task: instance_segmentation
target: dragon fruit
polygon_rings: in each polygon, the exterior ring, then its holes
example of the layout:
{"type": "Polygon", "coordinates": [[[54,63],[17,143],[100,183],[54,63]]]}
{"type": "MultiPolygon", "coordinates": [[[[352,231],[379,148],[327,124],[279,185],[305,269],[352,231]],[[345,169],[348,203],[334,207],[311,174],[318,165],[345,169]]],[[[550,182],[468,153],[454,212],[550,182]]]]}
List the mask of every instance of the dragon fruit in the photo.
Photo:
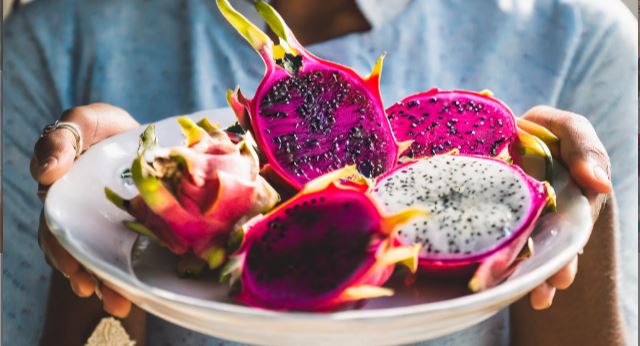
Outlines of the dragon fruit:
{"type": "Polygon", "coordinates": [[[521,250],[531,251],[532,242],[528,241],[537,219],[546,206],[555,207],[555,197],[553,189],[547,182],[541,183],[530,177],[518,167],[497,159],[484,156],[450,154],[437,156],[403,164],[377,180],[372,192],[374,198],[386,212],[393,212],[411,206],[422,207],[431,212],[429,217],[415,220],[398,231],[400,242],[405,245],[422,244],[419,264],[421,272],[438,276],[465,278],[473,276],[469,284],[470,290],[477,291],[494,286],[508,276],[514,268],[521,250]]]}
{"type": "Polygon", "coordinates": [[[369,185],[359,183],[341,182],[340,178],[352,176],[357,169],[352,165],[322,176],[308,183],[301,192],[264,217],[256,217],[245,225],[244,240],[223,271],[223,280],[230,280],[241,286],[236,290],[235,299],[251,306],[277,310],[329,311],[359,300],[391,295],[394,291],[380,286],[385,283],[391,274],[396,263],[404,263],[415,272],[420,245],[400,246],[396,239],[396,231],[398,226],[426,212],[415,209],[405,209],[390,216],[383,216],[367,192],[369,185]]]}
{"type": "Polygon", "coordinates": [[[136,221],[124,221],[127,227],[158,241],[176,254],[190,256],[205,260],[212,269],[220,266],[226,258],[226,246],[230,233],[248,219],[273,208],[280,197],[258,173],[259,166],[250,135],[246,135],[240,143],[234,144],[226,133],[204,119],[197,124],[186,117],[180,117],[178,122],[186,139],[186,145],[169,148],[160,148],[157,143],[154,125],[150,125],[141,136],[140,148],[131,168],[132,179],[140,194],[130,200],[125,200],[110,189],[104,188],[107,198],[134,217],[136,221]]]}
{"type": "Polygon", "coordinates": [[[253,133],[270,169],[277,173],[284,181],[296,190],[300,190],[305,183],[321,175],[354,163],[361,174],[367,177],[375,177],[394,167],[397,163],[398,155],[409,144],[396,142],[386,116],[380,95],[379,82],[383,57],[378,60],[370,76],[363,78],[351,69],[316,57],[302,47],[290,30],[273,8],[263,1],[256,1],[256,8],[279,40],[277,45],[263,32],[230,6],[227,0],[217,0],[218,7],[224,16],[253,47],[260,54],[266,65],[266,72],[252,99],[245,98],[239,89],[228,93],[228,100],[243,127],[253,133]]]}
{"type": "Polygon", "coordinates": [[[517,119],[506,105],[497,99],[488,91],[478,93],[464,90],[442,91],[434,88],[426,92],[410,96],[388,108],[387,113],[395,135],[400,140],[414,140],[410,147],[400,154],[405,157],[414,158],[427,157],[457,149],[460,153],[497,157],[520,164],[522,155],[535,155],[543,157],[546,161],[546,178],[551,177],[552,157],[550,149],[557,150],[558,138],[545,128],[522,119],[517,119]]]}

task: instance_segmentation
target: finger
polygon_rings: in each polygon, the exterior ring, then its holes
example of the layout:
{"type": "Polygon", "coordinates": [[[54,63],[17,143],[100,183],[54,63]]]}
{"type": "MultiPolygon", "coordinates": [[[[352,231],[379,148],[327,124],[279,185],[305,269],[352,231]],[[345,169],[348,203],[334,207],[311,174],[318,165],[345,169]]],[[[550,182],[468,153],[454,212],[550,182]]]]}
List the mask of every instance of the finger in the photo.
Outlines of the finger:
{"type": "Polygon", "coordinates": [[[117,317],[122,318],[126,317],[129,313],[131,309],[131,302],[110,288],[105,285],[101,287],[103,299],[103,304],[104,310],[112,315],[117,317]]]}
{"type": "MultiPolygon", "coordinates": [[[[87,105],[73,108],[63,113],[60,120],[73,123],[79,126],[83,141],[83,150],[97,142],[118,133],[138,126],[137,122],[123,109],[111,105],[100,103],[87,105]]],[[[30,168],[33,177],[39,182],[45,185],[49,185],[66,173],[71,166],[76,154],[74,146],[75,138],[69,130],[63,129],[58,129],[39,139],[35,146],[30,168]]]]}
{"type": "Polygon", "coordinates": [[[585,117],[572,113],[545,106],[537,106],[528,111],[522,118],[537,123],[545,127],[559,137],[560,143],[561,158],[567,165],[572,175],[576,181],[584,190],[599,193],[607,193],[611,191],[612,187],[610,179],[610,165],[609,158],[604,147],[592,125],[585,117]]]}
{"type": "Polygon", "coordinates": [[[569,287],[573,282],[577,272],[578,258],[576,255],[569,263],[558,272],[549,278],[547,281],[548,284],[558,289],[565,289],[569,287]]]}
{"type": "MultiPolygon", "coordinates": [[[[612,187],[608,172],[609,168],[608,160],[600,159],[595,159],[593,154],[585,153],[588,150],[594,150],[586,148],[582,151],[578,149],[573,149],[567,154],[568,158],[563,160],[568,164],[571,175],[576,181],[581,188],[587,192],[598,193],[607,193],[611,192],[612,187]]],[[[562,147],[561,141],[561,152],[563,152],[562,147]]]]}
{"type": "Polygon", "coordinates": [[[530,302],[533,309],[538,310],[543,310],[549,308],[552,304],[553,300],[556,290],[556,288],[552,286],[545,282],[539,286],[534,289],[530,294],[530,302]]]}
{"type": "Polygon", "coordinates": [[[42,250],[53,267],[61,272],[66,276],[70,276],[76,273],[80,270],[80,265],[59,243],[50,231],[47,226],[43,215],[40,216],[40,224],[38,234],[38,239],[42,250]]]}
{"type": "Polygon", "coordinates": [[[75,273],[71,275],[69,279],[71,287],[75,294],[81,297],[88,297],[92,295],[95,291],[96,283],[89,273],[83,270],[80,270],[75,273]]]}
{"type": "Polygon", "coordinates": [[[31,161],[30,166],[30,170],[32,175],[40,184],[49,185],[66,173],[74,162],[76,155],[74,147],[75,137],[67,130],[59,129],[38,140],[34,149],[34,156],[31,161]]]}

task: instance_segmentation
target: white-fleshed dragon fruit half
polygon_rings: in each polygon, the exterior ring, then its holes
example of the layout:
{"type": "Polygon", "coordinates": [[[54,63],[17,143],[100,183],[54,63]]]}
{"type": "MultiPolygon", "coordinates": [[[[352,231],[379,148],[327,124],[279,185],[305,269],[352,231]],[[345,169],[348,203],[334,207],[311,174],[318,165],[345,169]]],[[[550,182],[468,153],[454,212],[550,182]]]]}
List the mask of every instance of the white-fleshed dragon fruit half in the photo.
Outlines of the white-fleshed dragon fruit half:
{"type": "Polygon", "coordinates": [[[447,154],[407,163],[377,179],[372,194],[386,213],[410,207],[424,208],[430,212],[428,217],[414,220],[399,231],[399,240],[405,245],[422,244],[418,271],[437,276],[468,278],[474,275],[469,283],[470,290],[477,291],[494,286],[506,278],[513,270],[519,254],[533,245],[529,237],[540,214],[546,206],[555,207],[555,194],[549,183],[538,181],[529,176],[518,167],[490,157],[456,154],[447,154]]]}

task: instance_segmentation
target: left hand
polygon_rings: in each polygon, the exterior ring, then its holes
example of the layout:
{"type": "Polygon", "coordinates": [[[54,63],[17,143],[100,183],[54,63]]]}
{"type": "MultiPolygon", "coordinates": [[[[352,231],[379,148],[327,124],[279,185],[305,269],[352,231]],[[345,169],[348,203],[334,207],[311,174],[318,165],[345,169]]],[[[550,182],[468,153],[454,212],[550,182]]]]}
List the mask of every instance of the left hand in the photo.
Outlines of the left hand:
{"type": "MultiPolygon", "coordinates": [[[[583,116],[546,106],[537,106],[528,111],[523,118],[546,127],[560,139],[560,159],[567,167],[572,177],[589,200],[592,213],[592,221],[594,224],[606,202],[607,195],[612,189],[609,157],[595,130],[589,121],[583,116]]],[[[566,289],[572,284],[577,272],[578,254],[563,268],[530,293],[530,302],[532,307],[537,310],[547,309],[551,306],[557,289],[566,289]]]]}
{"type": "MultiPolygon", "coordinates": [[[[80,297],[89,297],[96,293],[102,301],[105,310],[115,316],[123,318],[131,311],[131,303],[106,284],[102,285],[74,258],[63,248],[49,229],[41,213],[38,235],[38,242],[47,262],[69,279],[72,290],[80,297]]],[[[38,191],[39,197],[44,198],[49,186],[59,179],[70,170],[76,157],[76,149],[73,144],[77,140],[70,130],[58,129],[38,139],[35,145],[30,167],[33,178],[39,183],[38,191]]],[[[98,103],[76,107],[64,112],[60,117],[60,121],[71,122],[79,127],[84,149],[109,137],[140,125],[123,109],[108,104],[98,103]]]]}

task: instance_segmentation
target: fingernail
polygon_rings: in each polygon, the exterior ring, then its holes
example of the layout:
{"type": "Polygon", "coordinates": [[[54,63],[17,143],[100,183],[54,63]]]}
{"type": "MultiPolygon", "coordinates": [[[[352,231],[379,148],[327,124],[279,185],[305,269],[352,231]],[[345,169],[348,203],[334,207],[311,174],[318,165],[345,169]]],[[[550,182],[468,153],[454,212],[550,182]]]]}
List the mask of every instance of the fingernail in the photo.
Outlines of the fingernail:
{"type": "Polygon", "coordinates": [[[610,180],[608,175],[604,169],[598,165],[593,166],[593,173],[595,178],[600,181],[604,183],[609,184],[610,180]]]}
{"type": "Polygon", "coordinates": [[[553,296],[548,302],[545,308],[545,309],[549,309],[552,306],[553,302],[553,296]]]}
{"type": "Polygon", "coordinates": [[[56,161],[55,157],[50,156],[40,164],[39,170],[41,174],[47,171],[53,167],[56,163],[57,159],[56,161]]]}
{"type": "Polygon", "coordinates": [[[99,300],[103,301],[103,296],[102,291],[99,284],[97,284],[95,288],[95,294],[99,300]]]}
{"type": "Polygon", "coordinates": [[[77,296],[81,297],[80,290],[76,283],[76,282],[70,280],[70,286],[72,290],[77,296]]]}
{"type": "Polygon", "coordinates": [[[545,308],[543,309],[548,309],[552,306],[555,296],[557,289],[554,287],[552,287],[550,295],[552,295],[551,296],[548,301],[545,308]]]}
{"type": "Polygon", "coordinates": [[[69,285],[71,289],[74,293],[74,294],[79,295],[73,282],[69,281],[69,285]]]}

